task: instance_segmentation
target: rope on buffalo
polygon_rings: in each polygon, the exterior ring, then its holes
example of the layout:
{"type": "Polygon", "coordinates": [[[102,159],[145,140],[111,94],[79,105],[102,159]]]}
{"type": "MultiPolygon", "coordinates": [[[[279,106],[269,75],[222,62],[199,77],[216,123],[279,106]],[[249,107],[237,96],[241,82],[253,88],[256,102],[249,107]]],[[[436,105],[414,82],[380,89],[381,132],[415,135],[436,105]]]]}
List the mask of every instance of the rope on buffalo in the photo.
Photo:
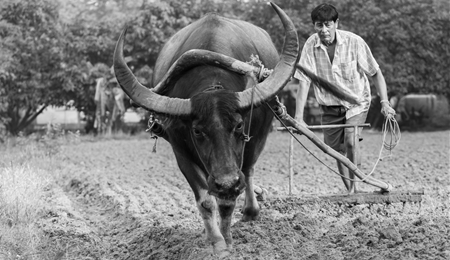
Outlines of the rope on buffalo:
{"type": "Polygon", "coordinates": [[[147,125],[148,123],[148,128],[144,131],[149,132],[150,132],[151,136],[151,138],[155,140],[155,142],[153,146],[152,153],[156,153],[156,149],[157,145],[158,137],[152,130],[152,129],[155,125],[157,123],[157,119],[155,118],[153,113],[150,113],[149,119],[147,125]]]}
{"type": "MultiPolygon", "coordinates": [[[[385,121],[382,128],[383,137],[382,142],[381,148],[379,153],[378,158],[371,172],[363,179],[359,180],[351,179],[347,177],[342,175],[338,172],[326,164],[321,160],[306,147],[294,134],[273,109],[270,105],[266,103],[266,104],[283,126],[289,133],[302,147],[322,164],[328,168],[329,170],[343,178],[355,182],[362,182],[373,173],[379,161],[382,161],[383,159],[392,155],[392,151],[398,144],[401,138],[401,134],[400,129],[396,120],[394,116],[389,116],[385,117],[385,121]],[[389,155],[382,158],[383,149],[389,151],[389,155]]],[[[277,102],[283,106],[278,100],[277,96],[277,102]]]]}
{"type": "Polygon", "coordinates": [[[242,170],[243,165],[244,161],[245,146],[247,142],[249,142],[252,137],[250,136],[251,124],[254,106],[254,93],[256,86],[255,84],[252,88],[251,97],[251,106],[250,111],[249,124],[247,134],[245,134],[245,129],[244,127],[243,140],[245,142],[243,142],[241,158],[241,162],[240,169],[242,170]]]}
{"type": "MultiPolygon", "coordinates": [[[[256,82],[261,82],[270,75],[273,70],[272,70],[265,68],[258,55],[253,55],[253,53],[250,57],[250,61],[246,63],[260,68],[258,75],[253,75],[256,82]]],[[[250,115],[248,125],[249,123],[247,134],[245,134],[245,129],[243,135],[244,144],[243,142],[241,161],[240,169],[242,170],[244,160],[245,144],[251,140],[252,136],[250,136],[251,124],[253,115],[254,105],[254,93],[256,86],[255,84],[252,88],[251,96],[251,100],[250,115]]]]}

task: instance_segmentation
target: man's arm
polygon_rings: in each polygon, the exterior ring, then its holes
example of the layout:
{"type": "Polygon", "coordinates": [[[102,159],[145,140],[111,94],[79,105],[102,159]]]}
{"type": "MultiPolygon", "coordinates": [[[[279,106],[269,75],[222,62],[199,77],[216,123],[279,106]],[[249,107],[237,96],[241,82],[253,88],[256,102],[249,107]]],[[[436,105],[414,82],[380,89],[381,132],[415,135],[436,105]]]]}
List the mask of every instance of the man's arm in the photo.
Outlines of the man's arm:
{"type": "Polygon", "coordinates": [[[304,116],[304,109],[308,95],[309,90],[310,86],[310,83],[305,81],[299,80],[299,86],[296,99],[296,103],[295,120],[299,122],[301,124],[305,124],[306,126],[306,123],[304,123],[303,114],[304,116]]]}
{"type": "Polygon", "coordinates": [[[381,113],[386,117],[390,115],[394,116],[395,115],[395,111],[390,105],[387,94],[387,87],[384,76],[383,75],[380,69],[379,68],[376,74],[372,76],[372,79],[379,95],[381,100],[381,104],[382,108],[381,109],[381,113]]]}

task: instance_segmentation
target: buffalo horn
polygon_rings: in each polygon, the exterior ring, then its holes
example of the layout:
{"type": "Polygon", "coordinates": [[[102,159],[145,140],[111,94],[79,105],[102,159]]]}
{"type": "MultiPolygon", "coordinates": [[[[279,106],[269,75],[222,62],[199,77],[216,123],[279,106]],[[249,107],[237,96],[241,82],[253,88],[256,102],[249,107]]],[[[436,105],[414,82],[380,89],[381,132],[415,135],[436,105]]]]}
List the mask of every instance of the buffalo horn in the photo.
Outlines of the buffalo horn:
{"type": "Polygon", "coordinates": [[[260,83],[254,88],[249,88],[244,91],[236,93],[238,95],[240,102],[240,107],[243,109],[250,107],[252,103],[256,106],[261,104],[261,103],[271,99],[289,82],[294,71],[298,59],[299,47],[298,38],[294,24],[284,11],[280,9],[276,4],[270,3],[280,17],[285,30],[285,36],[283,50],[279,61],[271,74],[267,79],[260,83]]]}
{"type": "Polygon", "coordinates": [[[123,55],[123,47],[126,30],[125,28],[121,34],[117,43],[114,54],[114,71],[119,84],[127,95],[132,98],[137,105],[161,114],[181,116],[191,114],[191,105],[189,99],[185,99],[173,98],[161,95],[158,94],[142,85],[133,74],[125,62],[123,55]]]}
{"type": "MultiPolygon", "coordinates": [[[[195,66],[197,64],[207,64],[227,69],[241,74],[245,74],[250,76],[259,73],[259,68],[250,65],[246,63],[225,55],[205,50],[191,50],[183,54],[170,68],[158,85],[151,90],[140,84],[129,68],[124,60],[123,53],[123,46],[126,29],[121,33],[114,54],[114,70],[119,83],[127,95],[131,97],[136,104],[152,111],[163,114],[178,116],[189,115],[191,111],[190,99],[185,99],[173,98],[157,94],[171,81],[176,79],[187,68],[195,66]]],[[[245,109],[251,106],[253,93],[254,95],[253,102],[256,107],[264,101],[272,98],[288,83],[295,68],[295,64],[298,58],[299,47],[297,34],[294,25],[288,16],[276,4],[270,3],[280,17],[285,29],[285,41],[281,58],[271,75],[263,82],[258,84],[252,94],[252,88],[236,93],[240,101],[240,107],[245,109]]]]}

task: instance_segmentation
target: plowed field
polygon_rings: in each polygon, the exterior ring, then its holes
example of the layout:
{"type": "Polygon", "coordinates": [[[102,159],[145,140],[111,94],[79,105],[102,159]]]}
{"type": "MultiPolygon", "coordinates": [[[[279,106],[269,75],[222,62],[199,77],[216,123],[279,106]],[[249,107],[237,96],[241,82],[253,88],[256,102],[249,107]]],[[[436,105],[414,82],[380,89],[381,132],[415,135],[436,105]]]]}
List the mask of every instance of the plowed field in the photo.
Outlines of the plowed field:
{"type": "MultiPolygon", "coordinates": [[[[299,145],[295,144],[295,155],[294,196],[288,196],[288,158],[289,134],[276,132],[270,134],[266,147],[256,166],[255,183],[269,191],[267,201],[259,203],[262,208],[260,220],[252,222],[240,222],[241,197],[234,215],[234,223],[232,227],[234,246],[230,259],[450,259],[450,176],[450,131],[421,133],[403,133],[400,143],[394,150],[391,156],[383,159],[378,165],[373,176],[392,184],[396,190],[425,190],[422,203],[406,203],[353,205],[339,204],[320,201],[305,201],[301,198],[313,194],[336,194],[345,192],[341,179],[299,145]]],[[[202,221],[196,207],[193,195],[186,181],[179,170],[169,144],[162,140],[158,141],[157,152],[152,154],[153,139],[142,137],[134,139],[130,137],[125,140],[87,140],[63,145],[54,158],[58,174],[55,178],[56,185],[48,193],[47,202],[53,206],[38,223],[49,238],[49,249],[52,245],[66,249],[56,259],[214,259],[211,246],[205,243],[202,221]]],[[[381,144],[381,132],[366,132],[362,143],[363,155],[363,172],[370,172],[377,158],[381,144]]],[[[329,158],[302,135],[300,139],[309,150],[332,168],[336,168],[334,159],[329,158]]],[[[377,188],[364,184],[358,184],[363,191],[371,191],[377,188]]]]}

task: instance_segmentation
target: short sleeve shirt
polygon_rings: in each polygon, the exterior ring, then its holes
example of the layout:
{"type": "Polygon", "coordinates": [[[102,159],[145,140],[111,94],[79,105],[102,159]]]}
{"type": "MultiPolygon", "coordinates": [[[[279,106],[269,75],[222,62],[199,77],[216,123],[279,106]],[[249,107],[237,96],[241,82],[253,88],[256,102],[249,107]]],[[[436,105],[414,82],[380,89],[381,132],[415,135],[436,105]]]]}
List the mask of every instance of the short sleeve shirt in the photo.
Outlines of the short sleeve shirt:
{"type": "MultiPolygon", "coordinates": [[[[315,96],[319,104],[327,106],[343,106],[347,109],[346,118],[357,115],[369,109],[371,96],[370,89],[370,84],[366,75],[372,76],[377,73],[379,66],[365,41],[359,36],[351,32],[340,30],[336,30],[336,44],[333,62],[331,63],[325,47],[321,42],[317,33],[308,38],[303,48],[299,62],[299,64],[313,72],[318,76],[323,78],[341,88],[356,94],[363,101],[359,104],[353,105],[336,97],[314,85],[315,96]]],[[[293,76],[297,79],[311,83],[311,80],[301,72],[297,70],[293,76]]]]}

